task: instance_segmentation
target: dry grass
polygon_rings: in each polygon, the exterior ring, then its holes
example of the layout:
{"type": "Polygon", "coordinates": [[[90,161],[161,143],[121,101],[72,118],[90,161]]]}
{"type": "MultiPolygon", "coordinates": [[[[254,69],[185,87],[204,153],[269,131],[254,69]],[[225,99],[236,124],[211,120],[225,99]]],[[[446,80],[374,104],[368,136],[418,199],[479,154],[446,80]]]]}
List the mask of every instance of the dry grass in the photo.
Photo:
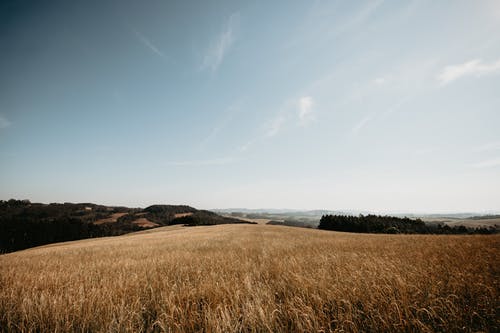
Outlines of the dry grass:
{"type": "Polygon", "coordinates": [[[159,224],[152,222],[145,218],[140,218],[133,221],[132,224],[139,226],[143,228],[149,228],[159,226],[159,224]]]}
{"type": "Polygon", "coordinates": [[[115,213],[110,216],[110,217],[98,220],[93,223],[97,225],[98,225],[106,223],[115,223],[121,217],[128,214],[129,213],[115,213]]]}
{"type": "Polygon", "coordinates": [[[247,225],[223,225],[219,226],[159,229],[119,237],[80,241],[38,248],[0,256],[0,331],[62,331],[99,332],[198,331],[215,332],[258,331],[281,332],[345,331],[349,332],[390,331],[499,331],[499,236],[423,236],[351,234],[277,226],[247,225]]]}

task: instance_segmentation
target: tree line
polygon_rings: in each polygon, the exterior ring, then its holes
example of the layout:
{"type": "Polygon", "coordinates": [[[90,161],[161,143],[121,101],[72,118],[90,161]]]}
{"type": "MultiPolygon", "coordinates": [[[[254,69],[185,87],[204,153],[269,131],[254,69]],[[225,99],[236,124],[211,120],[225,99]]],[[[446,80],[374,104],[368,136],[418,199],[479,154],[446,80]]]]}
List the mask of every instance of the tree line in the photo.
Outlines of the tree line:
{"type": "MultiPolygon", "coordinates": [[[[119,235],[141,229],[134,225],[123,223],[95,225],[93,221],[109,216],[110,213],[105,206],[101,206],[90,204],[42,204],[32,203],[26,200],[18,200],[12,199],[7,201],[0,200],[0,253],[10,252],[27,248],[51,243],[69,241],[89,238],[119,235]],[[90,211],[85,210],[85,207],[91,207],[90,211]]],[[[126,208],[113,208],[120,211],[126,208]]]]}
{"type": "Polygon", "coordinates": [[[411,234],[491,234],[496,232],[495,227],[485,228],[467,228],[464,226],[457,226],[451,227],[444,224],[430,224],[426,223],[420,219],[412,219],[405,217],[403,218],[391,216],[371,215],[361,215],[357,216],[343,215],[322,215],[318,229],[360,233],[377,233],[396,234],[400,233],[411,234]]]}

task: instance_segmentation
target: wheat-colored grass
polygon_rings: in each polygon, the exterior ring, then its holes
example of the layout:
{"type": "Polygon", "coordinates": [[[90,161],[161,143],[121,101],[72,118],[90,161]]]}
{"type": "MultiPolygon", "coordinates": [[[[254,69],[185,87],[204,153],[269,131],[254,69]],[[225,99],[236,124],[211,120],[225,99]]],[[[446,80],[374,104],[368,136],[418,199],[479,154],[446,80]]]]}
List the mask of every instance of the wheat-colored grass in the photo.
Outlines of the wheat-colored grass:
{"type": "Polygon", "coordinates": [[[169,227],[118,237],[80,241],[38,248],[0,256],[0,331],[47,332],[145,332],[156,331],[179,332],[258,332],[326,332],[457,331],[499,331],[499,236],[428,236],[352,234],[277,226],[249,225],[222,225],[206,227],[169,227]]]}
{"type": "Polygon", "coordinates": [[[143,228],[149,228],[159,226],[159,224],[152,222],[146,218],[142,217],[140,217],[132,222],[132,224],[136,225],[143,228]]]}

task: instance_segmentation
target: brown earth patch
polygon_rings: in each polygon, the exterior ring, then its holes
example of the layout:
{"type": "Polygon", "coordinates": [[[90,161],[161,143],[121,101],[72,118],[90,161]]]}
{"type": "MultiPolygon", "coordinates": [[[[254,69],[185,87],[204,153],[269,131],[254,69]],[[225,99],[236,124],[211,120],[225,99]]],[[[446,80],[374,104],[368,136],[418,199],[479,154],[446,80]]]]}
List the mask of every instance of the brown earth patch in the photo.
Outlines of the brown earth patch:
{"type": "Polygon", "coordinates": [[[140,218],[132,222],[134,224],[143,228],[149,228],[159,226],[159,224],[152,222],[145,218],[140,218]]]}
{"type": "Polygon", "coordinates": [[[179,218],[183,217],[190,216],[194,213],[191,212],[187,212],[189,213],[178,213],[174,215],[174,218],[179,218]]]}
{"type": "Polygon", "coordinates": [[[128,214],[129,213],[115,213],[110,216],[110,217],[103,219],[98,220],[93,223],[97,225],[107,223],[115,223],[121,217],[128,214]]]}

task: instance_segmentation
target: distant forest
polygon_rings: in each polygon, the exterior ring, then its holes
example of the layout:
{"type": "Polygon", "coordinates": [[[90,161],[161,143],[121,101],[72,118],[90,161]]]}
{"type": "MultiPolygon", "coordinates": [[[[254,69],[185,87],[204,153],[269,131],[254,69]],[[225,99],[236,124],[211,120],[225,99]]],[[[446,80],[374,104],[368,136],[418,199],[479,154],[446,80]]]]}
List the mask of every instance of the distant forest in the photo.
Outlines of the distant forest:
{"type": "Polygon", "coordinates": [[[397,234],[401,233],[408,234],[492,234],[496,232],[495,227],[485,228],[483,227],[474,229],[463,226],[457,226],[451,227],[444,224],[432,224],[426,223],[419,219],[402,218],[389,216],[371,215],[361,215],[357,216],[341,215],[322,215],[318,229],[360,233],[374,233],[397,234]]]}
{"type": "Polygon", "coordinates": [[[0,200],[0,253],[10,252],[51,243],[98,237],[115,236],[154,227],[178,224],[193,226],[200,225],[209,225],[233,223],[250,223],[240,220],[222,216],[209,211],[198,210],[192,207],[183,205],[155,205],[144,208],[111,207],[87,203],[53,203],[49,204],[33,203],[27,200],[18,200],[12,199],[7,201],[0,200]]]}

